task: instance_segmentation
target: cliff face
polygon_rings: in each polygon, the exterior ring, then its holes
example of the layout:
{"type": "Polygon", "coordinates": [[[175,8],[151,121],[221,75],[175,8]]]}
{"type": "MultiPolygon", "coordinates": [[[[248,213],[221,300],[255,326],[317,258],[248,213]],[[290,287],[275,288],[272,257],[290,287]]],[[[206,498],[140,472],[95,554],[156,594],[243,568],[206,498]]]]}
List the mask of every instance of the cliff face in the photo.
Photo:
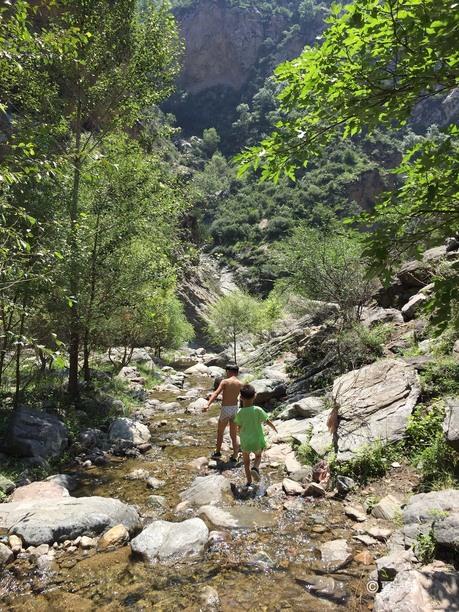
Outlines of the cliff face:
{"type": "MultiPolygon", "coordinates": [[[[176,14],[185,44],[185,53],[184,64],[179,86],[193,95],[218,86],[229,87],[238,91],[247,83],[252,71],[267,54],[267,45],[277,45],[282,39],[286,29],[290,26],[288,17],[282,14],[268,15],[253,7],[239,8],[230,5],[224,0],[201,0],[189,10],[178,10],[176,14]]],[[[307,36],[296,34],[290,36],[287,45],[275,54],[276,63],[294,57],[300,53],[304,45],[311,41],[318,32],[318,23],[313,23],[307,36]]]]}

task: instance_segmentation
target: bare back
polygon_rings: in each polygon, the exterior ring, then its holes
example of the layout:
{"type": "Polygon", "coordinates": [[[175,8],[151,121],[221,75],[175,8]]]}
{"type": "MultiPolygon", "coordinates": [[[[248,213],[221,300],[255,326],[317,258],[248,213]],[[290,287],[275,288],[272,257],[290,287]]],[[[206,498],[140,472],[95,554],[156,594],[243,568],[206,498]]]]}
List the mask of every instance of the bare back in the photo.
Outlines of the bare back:
{"type": "Polygon", "coordinates": [[[236,406],[238,402],[239,395],[242,384],[240,380],[234,376],[229,377],[221,382],[222,390],[222,406],[236,406]]]}

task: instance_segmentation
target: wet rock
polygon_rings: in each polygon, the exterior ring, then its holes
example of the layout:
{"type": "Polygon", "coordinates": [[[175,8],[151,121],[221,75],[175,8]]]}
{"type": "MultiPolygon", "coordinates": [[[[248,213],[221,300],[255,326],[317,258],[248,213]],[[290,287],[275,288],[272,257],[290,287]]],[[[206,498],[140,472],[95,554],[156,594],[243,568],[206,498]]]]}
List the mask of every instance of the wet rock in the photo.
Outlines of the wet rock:
{"type": "Polygon", "coordinates": [[[282,420],[287,420],[295,418],[310,418],[314,417],[320,413],[325,409],[325,402],[324,398],[314,397],[306,397],[293,402],[287,405],[278,418],[282,420]]]}
{"type": "Polygon", "coordinates": [[[211,548],[231,541],[231,535],[229,532],[221,531],[212,531],[209,533],[208,544],[211,548]]]}
{"type": "Polygon", "coordinates": [[[313,497],[318,498],[325,497],[326,493],[325,489],[322,485],[317,483],[312,482],[308,484],[307,484],[304,491],[304,496],[307,497],[313,497]]]}
{"type": "Polygon", "coordinates": [[[330,572],[337,571],[349,564],[352,560],[352,553],[345,539],[337,539],[325,543],[321,545],[320,549],[322,561],[326,568],[330,572]]]}
{"type": "Polygon", "coordinates": [[[151,495],[147,498],[147,502],[149,506],[157,510],[163,510],[167,509],[167,501],[165,497],[160,495],[151,495]]]}
{"type": "Polygon", "coordinates": [[[4,476],[0,475],[0,493],[7,495],[13,492],[16,487],[15,483],[10,480],[4,476]]]}
{"type": "Polygon", "coordinates": [[[150,476],[148,470],[142,469],[136,469],[131,472],[125,476],[125,479],[130,480],[139,480],[146,481],[150,476]]]}
{"type": "Polygon", "coordinates": [[[418,612],[451,611],[456,610],[459,590],[459,572],[437,561],[420,569],[413,569],[401,572],[396,576],[394,581],[386,585],[376,596],[374,602],[374,612],[418,612]]]}
{"type": "Polygon", "coordinates": [[[56,416],[20,406],[14,413],[8,425],[3,446],[7,454],[19,457],[32,457],[40,459],[49,459],[59,457],[68,445],[68,433],[66,427],[56,416]]]}
{"type": "Polygon", "coordinates": [[[15,535],[10,535],[8,539],[9,548],[10,547],[14,554],[19,554],[22,550],[23,546],[22,545],[22,539],[19,537],[15,535]]]}
{"type": "Polygon", "coordinates": [[[378,502],[373,508],[371,512],[372,516],[376,518],[388,520],[394,520],[395,517],[401,513],[401,507],[400,503],[398,499],[391,495],[387,495],[378,502]]]}
{"type": "Polygon", "coordinates": [[[191,469],[199,471],[205,467],[207,467],[209,463],[209,459],[206,457],[200,457],[190,461],[187,465],[187,467],[191,468],[191,469]]]}
{"type": "Polygon", "coordinates": [[[101,549],[105,549],[110,547],[123,546],[129,539],[129,531],[122,523],[111,528],[103,534],[98,543],[98,547],[101,549]]]}
{"type": "Polygon", "coordinates": [[[195,413],[199,413],[203,411],[207,406],[208,402],[205,398],[198,398],[198,399],[190,403],[187,408],[187,412],[195,413]]]}
{"type": "Polygon", "coordinates": [[[287,511],[294,512],[298,512],[303,511],[305,507],[305,503],[303,499],[299,497],[295,497],[286,500],[283,505],[283,508],[287,511]]]}
{"type": "Polygon", "coordinates": [[[138,422],[128,418],[125,417],[116,419],[111,425],[109,432],[109,438],[113,443],[119,440],[130,442],[135,445],[143,444],[150,441],[151,436],[148,427],[138,422]]]}
{"type": "Polygon", "coordinates": [[[21,537],[26,545],[37,545],[76,539],[79,535],[97,536],[108,528],[122,523],[130,532],[134,532],[140,528],[140,517],[134,508],[116,499],[99,497],[87,497],[77,498],[67,497],[45,500],[0,504],[0,529],[5,529],[21,537]]]}
{"type": "Polygon", "coordinates": [[[261,550],[262,551],[258,551],[251,556],[248,561],[248,565],[254,566],[262,570],[272,569],[275,565],[274,561],[271,558],[265,551],[261,550]]]}
{"type": "Polygon", "coordinates": [[[208,366],[204,365],[204,363],[198,363],[186,369],[184,372],[187,375],[199,375],[203,376],[210,375],[210,372],[208,366]]]}
{"type": "Polygon", "coordinates": [[[12,561],[14,559],[14,555],[12,550],[9,547],[2,543],[0,543],[0,567],[1,567],[12,561]]]}
{"type": "Polygon", "coordinates": [[[356,487],[356,483],[352,478],[340,475],[336,479],[336,488],[339,495],[345,496],[356,487]]]}
{"type": "Polygon", "coordinates": [[[282,483],[278,482],[280,483],[275,483],[271,485],[267,488],[266,493],[268,497],[275,497],[280,496],[283,492],[283,490],[282,483]]]}
{"type": "Polygon", "coordinates": [[[26,502],[30,501],[41,500],[45,498],[50,499],[62,498],[69,497],[69,492],[67,489],[53,481],[42,481],[38,482],[32,482],[31,484],[17,488],[10,498],[10,502],[26,502]]]}
{"type": "Polygon", "coordinates": [[[376,565],[378,573],[378,577],[381,582],[393,580],[398,573],[411,569],[413,563],[417,561],[411,549],[407,550],[390,552],[392,553],[376,560],[376,565]]]}
{"type": "Polygon", "coordinates": [[[210,586],[205,586],[201,591],[200,596],[201,610],[208,612],[214,611],[219,609],[220,605],[220,601],[219,596],[217,590],[210,586]]]}
{"type": "Polygon", "coordinates": [[[287,495],[302,495],[304,492],[304,487],[297,482],[289,478],[283,478],[282,485],[283,489],[287,495]]]}
{"type": "Polygon", "coordinates": [[[46,478],[46,482],[47,481],[53,482],[65,488],[71,492],[75,490],[78,486],[78,477],[68,474],[55,474],[57,475],[52,475],[46,478]]]}
{"type": "Polygon", "coordinates": [[[445,401],[445,418],[443,424],[443,430],[447,444],[455,450],[459,452],[459,396],[454,398],[447,398],[445,401]]]}
{"type": "Polygon", "coordinates": [[[357,507],[348,505],[344,507],[344,513],[350,518],[358,522],[364,522],[367,518],[366,512],[363,507],[357,507]]]}
{"type": "Polygon", "coordinates": [[[190,487],[179,495],[182,501],[189,502],[189,505],[199,507],[208,504],[217,504],[222,502],[225,498],[225,494],[229,494],[231,490],[230,481],[222,475],[213,474],[208,476],[196,477],[190,487]]]}
{"type": "Polygon", "coordinates": [[[270,527],[276,524],[276,518],[273,514],[261,511],[255,507],[249,506],[236,506],[220,508],[212,505],[206,505],[199,508],[198,512],[200,516],[205,518],[210,524],[217,528],[238,529],[253,529],[265,527],[270,527]]]}
{"type": "Polygon", "coordinates": [[[405,433],[409,418],[421,392],[418,377],[414,369],[402,361],[393,359],[385,359],[346,374],[335,380],[332,393],[334,402],[338,409],[339,418],[337,436],[338,451],[336,459],[344,461],[352,459],[357,451],[367,445],[380,440],[383,443],[400,441],[405,433]]]}
{"type": "Polygon", "coordinates": [[[328,576],[319,576],[312,574],[308,574],[301,571],[294,572],[294,574],[296,581],[307,588],[308,592],[325,599],[330,599],[333,601],[345,599],[347,595],[344,584],[343,582],[338,581],[332,577],[328,576]]]}
{"type": "Polygon", "coordinates": [[[159,479],[154,477],[148,477],[146,480],[147,486],[150,488],[155,489],[163,487],[165,485],[165,481],[159,479]]]}
{"type": "Polygon", "coordinates": [[[207,542],[209,532],[204,522],[198,518],[194,518],[178,523],[172,523],[164,521],[155,521],[145,529],[135,538],[131,542],[131,547],[134,554],[141,556],[143,560],[151,564],[158,562],[172,562],[188,557],[195,557],[202,553],[207,542]]]}

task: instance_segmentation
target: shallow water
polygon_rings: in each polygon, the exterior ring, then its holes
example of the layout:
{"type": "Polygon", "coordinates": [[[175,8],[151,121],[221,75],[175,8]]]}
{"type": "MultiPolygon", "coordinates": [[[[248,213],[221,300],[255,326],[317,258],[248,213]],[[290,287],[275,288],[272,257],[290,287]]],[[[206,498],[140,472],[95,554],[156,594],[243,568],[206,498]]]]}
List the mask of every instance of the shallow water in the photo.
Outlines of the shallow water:
{"type": "MultiPolygon", "coordinates": [[[[320,562],[318,547],[322,542],[343,537],[352,542],[351,522],[343,516],[341,503],[330,499],[316,500],[298,499],[293,510],[283,507],[286,500],[258,496],[247,500],[231,499],[227,502],[244,521],[255,518],[257,523],[271,526],[254,529],[232,529],[230,540],[206,551],[204,558],[166,566],[148,566],[131,558],[129,546],[107,553],[78,551],[67,555],[54,564],[52,573],[44,577],[36,575],[26,561],[17,564],[2,578],[0,610],[36,611],[87,610],[202,610],[201,593],[204,586],[211,586],[219,592],[221,610],[273,611],[290,610],[317,612],[328,610],[368,610],[372,600],[366,589],[367,577],[371,569],[353,563],[335,575],[327,574],[320,562]],[[321,534],[312,530],[319,525],[325,529],[321,534]]],[[[186,465],[192,459],[209,454],[214,447],[216,426],[208,420],[219,413],[215,407],[210,413],[194,415],[160,413],[150,421],[153,449],[142,459],[114,459],[108,466],[92,468],[81,473],[80,488],[72,495],[81,496],[96,495],[116,497],[137,507],[147,523],[157,515],[148,505],[148,497],[153,494],[164,495],[169,507],[159,518],[176,521],[189,517],[173,513],[181,492],[189,486],[197,474],[186,465]],[[150,475],[165,481],[164,486],[154,490],[148,488],[145,482],[125,479],[126,475],[138,468],[147,469],[150,475]]],[[[261,490],[283,478],[281,469],[264,467],[261,490]]],[[[244,483],[242,466],[221,472],[237,485],[244,483]]],[[[186,386],[211,386],[210,379],[194,378],[186,386]]],[[[363,545],[354,544],[353,551],[364,550],[363,545]]]]}

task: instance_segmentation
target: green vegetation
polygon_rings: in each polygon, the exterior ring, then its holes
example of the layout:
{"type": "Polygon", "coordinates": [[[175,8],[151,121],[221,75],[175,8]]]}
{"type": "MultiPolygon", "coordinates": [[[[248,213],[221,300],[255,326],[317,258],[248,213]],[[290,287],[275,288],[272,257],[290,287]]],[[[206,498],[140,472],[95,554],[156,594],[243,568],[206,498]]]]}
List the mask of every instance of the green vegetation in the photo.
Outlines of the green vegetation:
{"type": "Polygon", "coordinates": [[[418,560],[424,565],[431,563],[435,558],[436,548],[437,548],[435,540],[433,536],[432,529],[427,533],[423,533],[419,534],[414,545],[414,551],[418,560]]]}
{"type": "Polygon", "coordinates": [[[238,342],[245,340],[256,334],[270,329],[279,315],[279,311],[277,303],[273,299],[262,302],[241,291],[236,291],[220,298],[218,302],[210,308],[208,313],[209,321],[209,331],[214,340],[221,345],[227,343],[232,345],[234,362],[237,363],[237,346],[238,342]]]}
{"type": "MultiPolygon", "coordinates": [[[[297,170],[311,161],[339,136],[346,139],[363,132],[368,133],[383,128],[393,129],[405,125],[418,102],[446,96],[457,87],[458,48],[457,29],[459,17],[453,3],[427,0],[423,3],[357,0],[343,9],[333,6],[324,39],[312,48],[307,47],[299,58],[281,65],[276,71],[276,77],[283,87],[279,95],[282,117],[272,135],[241,157],[242,167],[260,169],[263,177],[278,180],[284,174],[294,179],[297,170]]],[[[401,186],[382,199],[373,212],[362,215],[363,226],[375,228],[367,237],[367,255],[373,259],[376,270],[389,276],[403,253],[416,252],[427,246],[439,244],[459,230],[458,201],[458,128],[449,124],[438,135],[422,138],[408,149],[396,173],[405,177],[401,186]]],[[[446,324],[456,311],[459,298],[458,265],[456,261],[436,279],[432,310],[439,324],[446,324]]]]}
{"type": "Polygon", "coordinates": [[[333,464],[333,470],[336,473],[354,478],[360,483],[365,484],[370,480],[384,476],[389,468],[390,464],[394,461],[397,455],[395,447],[383,444],[379,441],[360,449],[353,460],[346,462],[333,464]]]}

